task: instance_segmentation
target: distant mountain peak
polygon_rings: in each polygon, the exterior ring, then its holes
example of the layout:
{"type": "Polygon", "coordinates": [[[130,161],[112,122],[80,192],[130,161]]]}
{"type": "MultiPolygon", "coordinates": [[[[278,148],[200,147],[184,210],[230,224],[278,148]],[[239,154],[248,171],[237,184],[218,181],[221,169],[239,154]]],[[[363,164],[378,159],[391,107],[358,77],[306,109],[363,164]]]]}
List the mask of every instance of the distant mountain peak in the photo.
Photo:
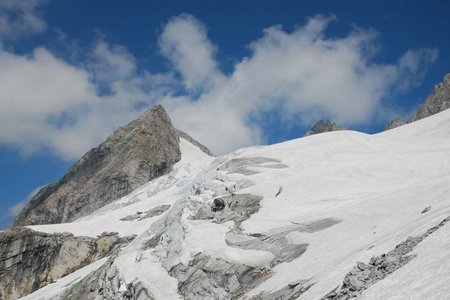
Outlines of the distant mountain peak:
{"type": "Polygon", "coordinates": [[[306,132],[304,136],[308,136],[326,132],[329,132],[342,130],[346,130],[347,129],[341,126],[340,126],[335,123],[325,119],[321,119],[315,123],[311,129],[306,132]]]}

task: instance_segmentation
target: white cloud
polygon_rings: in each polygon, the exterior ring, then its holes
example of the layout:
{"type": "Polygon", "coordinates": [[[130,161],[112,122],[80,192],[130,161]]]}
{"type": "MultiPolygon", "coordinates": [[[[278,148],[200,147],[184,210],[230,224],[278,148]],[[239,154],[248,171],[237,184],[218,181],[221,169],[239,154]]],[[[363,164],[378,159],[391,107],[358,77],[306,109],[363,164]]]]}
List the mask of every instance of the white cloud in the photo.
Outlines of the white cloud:
{"type": "Polygon", "coordinates": [[[25,152],[32,152],[45,145],[57,151],[52,143],[55,138],[55,132],[67,125],[82,112],[81,107],[93,100],[94,87],[89,83],[89,74],[60,60],[43,48],[37,48],[28,56],[20,56],[7,52],[0,52],[0,142],[5,144],[18,145],[25,152]]]}
{"type": "Polygon", "coordinates": [[[398,86],[399,90],[406,90],[410,88],[421,84],[426,75],[427,70],[429,65],[433,64],[436,60],[439,54],[437,49],[424,48],[417,50],[409,50],[399,59],[398,68],[399,85],[398,86]]]}
{"type": "Polygon", "coordinates": [[[26,55],[19,55],[0,49],[0,143],[17,147],[27,155],[46,148],[67,159],[74,159],[103,140],[117,127],[131,120],[145,109],[157,103],[165,104],[175,125],[207,145],[214,153],[221,154],[242,147],[265,142],[263,124],[265,115],[276,110],[287,125],[298,125],[310,123],[322,117],[328,117],[347,126],[371,122],[383,108],[383,100],[421,80],[429,66],[436,60],[437,52],[432,49],[409,50],[396,64],[380,64],[373,61],[378,46],[375,31],[356,29],[342,37],[327,37],[326,29],[335,17],[315,16],[304,25],[288,33],[278,25],[265,29],[261,38],[250,43],[251,55],[236,63],[232,72],[224,75],[214,57],[217,47],[208,39],[206,27],[192,16],[182,15],[171,19],[164,28],[159,41],[162,53],[166,55],[179,79],[170,72],[153,74],[139,67],[135,58],[125,47],[100,39],[78,65],[71,64],[41,47],[26,55]]]}
{"type": "Polygon", "coordinates": [[[43,19],[39,10],[40,6],[46,4],[49,0],[2,0],[0,3],[0,38],[17,38],[21,36],[42,32],[47,28],[47,24],[43,19]]]}
{"type": "Polygon", "coordinates": [[[108,44],[100,40],[92,49],[92,55],[85,63],[85,67],[71,65],[43,48],[37,48],[30,55],[22,56],[0,50],[0,143],[18,147],[26,156],[42,149],[50,150],[66,159],[74,159],[107,137],[113,129],[128,122],[153,103],[155,99],[165,87],[165,82],[170,82],[171,78],[163,74],[153,75],[147,72],[137,73],[132,56],[121,47],[108,44]]]}
{"type": "Polygon", "coordinates": [[[209,85],[214,78],[220,74],[217,70],[217,64],[213,57],[217,48],[208,40],[206,27],[191,15],[183,14],[170,20],[165,27],[160,37],[159,43],[162,52],[182,75],[186,88],[190,90],[203,89],[209,85]]]}
{"type": "Polygon", "coordinates": [[[114,45],[112,46],[103,40],[99,40],[96,44],[92,52],[90,61],[91,61],[90,67],[95,75],[96,79],[108,83],[114,81],[127,79],[134,75],[136,71],[136,65],[135,58],[127,51],[125,47],[118,45],[114,45]]]}
{"type": "MultiPolygon", "coordinates": [[[[327,117],[349,126],[372,121],[382,109],[383,99],[392,95],[397,85],[414,80],[420,80],[428,68],[436,59],[435,50],[427,49],[415,51],[408,51],[398,64],[377,64],[372,61],[378,47],[376,39],[377,33],[372,30],[356,29],[343,38],[327,37],[325,31],[330,22],[335,20],[334,16],[329,17],[317,16],[309,19],[306,24],[289,33],[278,26],[266,28],[262,37],[250,44],[251,56],[244,58],[236,64],[232,73],[228,77],[216,69],[208,69],[211,77],[220,79],[214,81],[212,85],[197,98],[182,97],[165,99],[164,103],[169,107],[176,125],[204,141],[217,153],[224,153],[236,148],[264,142],[261,124],[264,120],[264,114],[271,111],[281,111],[282,120],[288,124],[308,124],[322,117],[327,117]],[[250,116],[258,122],[248,121],[250,116]]],[[[173,52],[194,53],[197,48],[210,49],[210,41],[182,44],[182,50],[173,49],[173,52]]],[[[182,22],[198,35],[206,31],[196,20],[182,18],[182,22]]],[[[177,40],[178,32],[165,31],[166,39],[177,40]],[[169,37],[172,32],[176,37],[169,37]]],[[[187,81],[189,77],[175,62],[174,67],[187,81]]],[[[166,27],[172,28],[172,23],[180,22],[174,17],[166,27]]],[[[211,57],[209,53],[204,57],[208,62],[211,57]]],[[[182,42],[174,44],[175,49],[182,42]]]]}

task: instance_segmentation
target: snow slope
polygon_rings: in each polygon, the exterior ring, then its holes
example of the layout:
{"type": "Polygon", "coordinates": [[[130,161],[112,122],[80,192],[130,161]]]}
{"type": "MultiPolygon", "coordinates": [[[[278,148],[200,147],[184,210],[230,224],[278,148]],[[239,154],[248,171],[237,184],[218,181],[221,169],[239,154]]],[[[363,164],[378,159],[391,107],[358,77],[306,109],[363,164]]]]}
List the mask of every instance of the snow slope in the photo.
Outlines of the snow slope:
{"type": "MultiPolygon", "coordinates": [[[[204,203],[211,205],[214,199],[229,190],[261,196],[260,209],[241,224],[242,234],[259,234],[284,233],[291,243],[308,245],[306,251],[296,259],[275,265],[266,280],[247,293],[244,298],[275,291],[297,280],[308,280],[312,285],[299,299],[319,299],[341,284],[345,276],[359,261],[367,263],[371,257],[387,253],[408,237],[422,234],[450,215],[449,185],[450,179],[450,111],[445,111],[434,116],[377,135],[368,135],[352,131],[339,131],[311,136],[269,146],[241,149],[225,156],[213,159],[185,140],[181,140],[182,158],[171,174],[158,178],[129,195],[76,222],[63,224],[29,226],[35,230],[49,232],[69,231],[76,235],[95,236],[105,231],[113,231],[123,235],[137,234],[137,238],[119,254],[116,263],[126,283],[138,279],[159,299],[182,299],[177,290],[177,279],[169,275],[166,269],[179,263],[188,264],[198,252],[230,262],[269,268],[274,256],[268,251],[239,249],[224,242],[235,224],[231,221],[219,223],[192,218],[204,203]],[[163,228],[178,225],[187,233],[183,236],[167,233],[169,240],[162,239],[154,249],[143,250],[141,245],[163,228]],[[139,221],[119,221],[123,217],[167,203],[172,207],[162,215],[139,221]],[[234,161],[251,161],[257,158],[267,160],[235,171],[221,167],[234,161]],[[334,220],[329,226],[315,230],[296,230],[301,226],[308,228],[309,224],[324,220],[334,220]],[[177,256],[173,256],[168,249],[178,244],[177,256]],[[428,212],[422,213],[426,207],[432,207],[428,212]]],[[[427,238],[413,250],[418,255],[409,263],[369,288],[361,295],[366,299],[442,299],[449,294],[450,267],[449,246],[449,225],[445,225],[427,238]]],[[[43,292],[37,291],[26,299],[41,299],[43,292]]],[[[46,287],[47,291],[60,288],[58,282],[46,287]]],[[[46,299],[52,299],[50,291],[46,299]]]]}

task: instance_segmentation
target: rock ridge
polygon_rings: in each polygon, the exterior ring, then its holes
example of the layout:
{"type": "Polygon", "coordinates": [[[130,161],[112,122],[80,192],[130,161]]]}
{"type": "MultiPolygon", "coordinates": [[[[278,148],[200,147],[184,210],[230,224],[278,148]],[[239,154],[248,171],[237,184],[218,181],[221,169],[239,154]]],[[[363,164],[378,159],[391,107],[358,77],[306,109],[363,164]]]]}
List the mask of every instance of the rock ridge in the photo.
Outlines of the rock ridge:
{"type": "Polygon", "coordinates": [[[424,104],[420,105],[416,113],[413,117],[406,121],[401,119],[395,119],[391,121],[386,125],[385,130],[393,129],[393,128],[416,121],[433,115],[450,108],[450,72],[444,76],[444,80],[440,83],[435,85],[433,91],[426,99],[424,104]]]}
{"type": "Polygon", "coordinates": [[[329,120],[321,119],[315,123],[311,129],[306,132],[304,136],[308,136],[322,133],[342,130],[346,130],[347,129],[329,120]]]}

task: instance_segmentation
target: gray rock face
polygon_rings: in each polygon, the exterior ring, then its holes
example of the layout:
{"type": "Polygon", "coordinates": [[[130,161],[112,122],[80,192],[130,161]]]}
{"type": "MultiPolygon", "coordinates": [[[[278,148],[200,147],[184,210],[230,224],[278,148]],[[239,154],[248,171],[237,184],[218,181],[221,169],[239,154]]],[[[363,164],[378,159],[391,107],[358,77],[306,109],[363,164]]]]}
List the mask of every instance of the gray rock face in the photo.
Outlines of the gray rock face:
{"type": "Polygon", "coordinates": [[[179,145],[179,132],[173,126],[167,114],[162,106],[156,106],[127,125],[118,129],[102,144],[86,153],[79,161],[72,166],[62,179],[41,189],[31,200],[15,220],[13,225],[29,225],[68,222],[84,216],[105,205],[128,194],[136,188],[153,179],[167,173],[175,163],[179,161],[181,157],[179,145]]]}
{"type": "Polygon", "coordinates": [[[214,156],[208,148],[197,141],[190,136],[186,133],[182,131],[177,129],[177,132],[180,138],[183,138],[199,148],[200,149],[205,153],[209,155],[210,156],[214,156]]]}
{"type": "Polygon", "coordinates": [[[417,113],[410,120],[406,121],[400,119],[396,119],[392,121],[386,126],[385,130],[387,130],[409,123],[416,121],[435,114],[450,108],[450,73],[445,75],[443,82],[440,83],[434,86],[434,90],[427,98],[424,104],[419,107],[417,113]]]}
{"type": "Polygon", "coordinates": [[[450,73],[445,75],[443,82],[439,83],[440,84],[435,85],[434,89],[431,95],[427,97],[425,104],[420,106],[416,114],[409,122],[412,122],[433,115],[449,108],[450,108],[450,73]]]}
{"type": "Polygon", "coordinates": [[[392,129],[406,124],[408,123],[404,120],[399,118],[392,120],[386,125],[384,130],[387,130],[392,129]]]}
{"type": "Polygon", "coordinates": [[[306,132],[304,136],[308,136],[321,133],[328,132],[343,130],[346,130],[346,128],[342,127],[331,121],[322,119],[315,123],[313,127],[308,131],[306,132]]]}
{"type": "Polygon", "coordinates": [[[13,227],[0,234],[0,299],[15,299],[28,294],[72,272],[114,252],[121,246],[131,241],[134,237],[121,238],[116,234],[104,234],[96,238],[82,237],[75,237],[71,234],[66,233],[60,234],[48,234],[34,231],[30,229],[18,227],[13,227]]]}

